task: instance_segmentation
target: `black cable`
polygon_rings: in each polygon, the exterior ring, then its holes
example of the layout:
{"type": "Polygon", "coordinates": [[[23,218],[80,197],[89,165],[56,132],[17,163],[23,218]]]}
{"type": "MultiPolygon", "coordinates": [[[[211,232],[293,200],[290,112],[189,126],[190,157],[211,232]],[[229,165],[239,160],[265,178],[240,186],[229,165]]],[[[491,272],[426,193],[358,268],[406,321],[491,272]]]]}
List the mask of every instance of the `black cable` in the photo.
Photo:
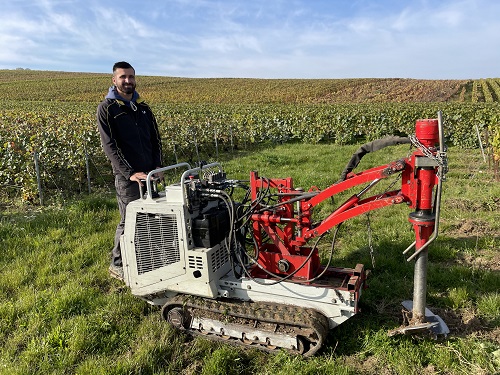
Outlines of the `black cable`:
{"type": "Polygon", "coordinates": [[[331,263],[333,257],[335,245],[336,238],[339,230],[343,222],[340,222],[336,227],[332,241],[330,256],[326,266],[324,266],[324,269],[320,274],[309,280],[306,281],[308,282],[312,282],[317,280],[321,278],[327,271],[331,263]]]}
{"type": "Polygon", "coordinates": [[[271,206],[267,206],[260,209],[258,212],[261,212],[267,210],[271,210],[280,206],[287,204],[296,203],[294,202],[299,201],[305,199],[312,198],[320,193],[318,192],[320,191],[313,191],[315,192],[310,192],[304,193],[300,195],[285,201],[279,202],[271,206]]]}

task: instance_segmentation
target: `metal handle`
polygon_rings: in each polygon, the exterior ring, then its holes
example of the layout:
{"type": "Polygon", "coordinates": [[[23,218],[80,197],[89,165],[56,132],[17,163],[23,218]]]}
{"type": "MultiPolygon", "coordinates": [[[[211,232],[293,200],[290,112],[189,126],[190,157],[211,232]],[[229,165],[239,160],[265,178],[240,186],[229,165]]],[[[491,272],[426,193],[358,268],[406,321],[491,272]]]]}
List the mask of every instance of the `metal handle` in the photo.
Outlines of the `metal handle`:
{"type": "MultiPolygon", "coordinates": [[[[146,181],[147,191],[147,195],[146,199],[151,200],[153,199],[152,194],[151,186],[151,182],[153,179],[153,174],[177,168],[186,167],[191,170],[191,165],[185,162],[183,163],[179,163],[177,164],[159,168],[153,170],[148,173],[146,181]]],[[[142,196],[142,186],[140,186],[141,198],[142,196]]]]}

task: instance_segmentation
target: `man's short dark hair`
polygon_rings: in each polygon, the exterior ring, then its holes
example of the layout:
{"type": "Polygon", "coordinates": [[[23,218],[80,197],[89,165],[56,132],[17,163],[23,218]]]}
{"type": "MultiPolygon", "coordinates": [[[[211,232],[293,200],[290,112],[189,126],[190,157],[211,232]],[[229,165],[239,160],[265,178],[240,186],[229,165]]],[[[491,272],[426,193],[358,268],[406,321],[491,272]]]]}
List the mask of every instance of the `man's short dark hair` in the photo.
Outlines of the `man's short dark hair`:
{"type": "Polygon", "coordinates": [[[119,61],[121,62],[116,62],[113,66],[113,73],[118,69],[134,69],[134,73],[135,71],[135,70],[129,63],[124,61],[119,61]]]}

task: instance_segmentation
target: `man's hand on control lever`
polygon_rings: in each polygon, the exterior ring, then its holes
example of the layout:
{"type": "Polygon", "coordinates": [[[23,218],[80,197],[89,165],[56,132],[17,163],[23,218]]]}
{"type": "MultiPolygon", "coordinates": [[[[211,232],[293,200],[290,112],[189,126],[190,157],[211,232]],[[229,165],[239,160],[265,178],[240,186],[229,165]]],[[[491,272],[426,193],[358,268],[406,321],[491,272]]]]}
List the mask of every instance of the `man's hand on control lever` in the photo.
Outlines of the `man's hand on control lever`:
{"type": "MultiPolygon", "coordinates": [[[[147,174],[143,172],[135,172],[134,174],[130,176],[130,180],[133,181],[135,181],[138,182],[141,186],[145,185],[142,183],[142,181],[147,179],[147,174]]],[[[158,172],[154,174],[154,177],[160,179],[158,180],[162,180],[164,177],[164,173],[162,172],[158,172]]]]}
{"type": "Polygon", "coordinates": [[[143,172],[135,172],[134,174],[130,176],[130,180],[133,181],[137,182],[141,185],[139,186],[143,186],[143,184],[141,180],[146,180],[147,176],[148,175],[143,172]]]}

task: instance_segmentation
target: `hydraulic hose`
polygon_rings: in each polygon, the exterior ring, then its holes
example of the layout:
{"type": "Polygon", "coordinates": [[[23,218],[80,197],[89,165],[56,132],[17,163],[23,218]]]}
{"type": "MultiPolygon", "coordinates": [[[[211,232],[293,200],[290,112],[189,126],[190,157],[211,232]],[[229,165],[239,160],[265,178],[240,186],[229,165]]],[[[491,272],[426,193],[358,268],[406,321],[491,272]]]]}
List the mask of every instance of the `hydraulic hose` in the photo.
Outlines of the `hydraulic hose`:
{"type": "Polygon", "coordinates": [[[347,174],[357,167],[363,156],[371,152],[377,151],[386,147],[401,144],[407,144],[411,143],[409,137],[393,136],[388,136],[383,138],[367,143],[361,146],[352,156],[350,160],[341,174],[338,182],[341,182],[345,180],[347,176],[347,174]]]}

